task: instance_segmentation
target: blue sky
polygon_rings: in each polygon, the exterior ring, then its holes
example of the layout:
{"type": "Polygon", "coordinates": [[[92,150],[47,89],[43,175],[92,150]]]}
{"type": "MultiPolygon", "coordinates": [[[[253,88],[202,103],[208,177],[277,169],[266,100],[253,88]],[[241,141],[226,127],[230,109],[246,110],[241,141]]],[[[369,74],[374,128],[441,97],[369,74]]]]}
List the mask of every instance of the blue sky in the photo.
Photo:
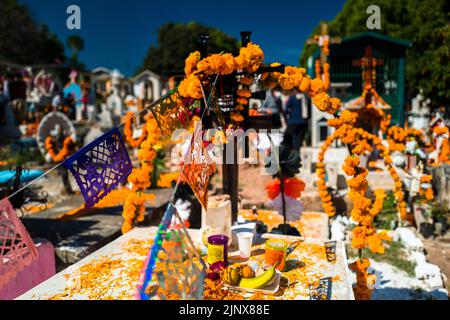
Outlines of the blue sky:
{"type": "Polygon", "coordinates": [[[216,27],[237,38],[241,30],[253,30],[252,40],[263,47],[267,61],[276,61],[296,65],[304,43],[310,33],[320,20],[332,20],[342,8],[346,0],[318,0],[314,1],[294,0],[287,1],[281,0],[269,1],[224,0],[220,1],[172,0],[149,1],[137,0],[18,0],[28,6],[33,16],[37,21],[45,23],[65,43],[68,36],[74,34],[82,36],[85,42],[85,48],[79,58],[90,68],[101,66],[118,69],[126,75],[132,74],[141,64],[149,46],[157,42],[157,29],[163,24],[170,21],[186,23],[193,21],[216,27]],[[66,8],[73,3],[81,7],[81,30],[67,30],[66,25],[66,8]]]}

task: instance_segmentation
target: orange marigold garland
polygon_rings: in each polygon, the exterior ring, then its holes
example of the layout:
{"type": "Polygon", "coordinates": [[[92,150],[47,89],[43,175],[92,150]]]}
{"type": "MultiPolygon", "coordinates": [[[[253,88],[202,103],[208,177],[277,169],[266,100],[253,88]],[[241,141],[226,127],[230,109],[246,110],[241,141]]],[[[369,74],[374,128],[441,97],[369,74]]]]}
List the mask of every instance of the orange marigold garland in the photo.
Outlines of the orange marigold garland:
{"type": "Polygon", "coordinates": [[[125,117],[126,121],[124,125],[124,134],[126,142],[130,145],[130,146],[135,148],[140,146],[143,141],[147,138],[147,129],[145,125],[143,126],[143,130],[141,135],[137,138],[133,138],[133,133],[132,124],[133,118],[132,120],[133,112],[128,112],[125,117]]]}
{"type": "MultiPolygon", "coordinates": [[[[352,216],[359,225],[354,229],[353,246],[359,249],[366,247],[375,252],[382,253],[384,249],[382,241],[385,237],[377,234],[375,228],[371,225],[373,218],[380,210],[380,204],[384,196],[380,192],[376,192],[376,198],[374,203],[364,195],[368,188],[367,177],[367,170],[360,167],[358,155],[370,152],[372,147],[366,140],[372,140],[385,155],[390,156],[377,138],[361,129],[357,129],[353,127],[356,117],[351,111],[343,110],[338,118],[329,121],[336,129],[333,135],[327,139],[319,155],[319,161],[317,166],[318,186],[324,204],[325,210],[329,215],[334,215],[335,211],[324,180],[325,176],[324,153],[334,140],[339,138],[349,146],[350,156],[345,160],[344,169],[351,177],[348,182],[350,190],[349,195],[354,205],[352,216]]],[[[186,78],[179,87],[179,92],[184,98],[201,99],[200,80],[190,72],[209,74],[229,74],[236,70],[242,70],[246,73],[253,73],[258,69],[265,57],[259,46],[249,43],[247,47],[241,48],[239,56],[233,59],[228,55],[214,55],[199,61],[198,54],[191,54],[186,61],[186,78]]],[[[326,92],[329,80],[324,78],[325,84],[320,78],[312,79],[306,74],[306,69],[287,66],[283,73],[275,72],[263,74],[261,79],[268,87],[272,87],[278,83],[284,90],[290,90],[296,87],[310,96],[314,104],[322,111],[335,115],[341,107],[340,100],[329,96],[326,92]]],[[[370,292],[364,292],[358,288],[367,288],[374,276],[367,275],[368,259],[360,260],[353,264],[353,268],[357,273],[358,282],[356,290],[358,298],[370,298],[370,292]]],[[[251,78],[245,76],[238,91],[238,105],[234,114],[234,123],[242,119],[239,113],[241,106],[247,104],[250,93],[247,86],[251,83],[251,78]]],[[[395,170],[391,165],[392,160],[386,156],[385,161],[396,183],[396,194],[399,198],[403,196],[401,189],[401,183],[395,170]]],[[[275,180],[268,188],[269,197],[276,196],[278,188],[275,180]]],[[[386,130],[390,119],[382,116],[381,130],[386,130]]],[[[329,65],[324,71],[329,72],[329,65]]]]}
{"type": "Polygon", "coordinates": [[[52,159],[55,163],[59,163],[65,160],[72,152],[75,145],[75,143],[73,139],[69,136],[64,139],[62,148],[57,154],[54,149],[55,147],[55,142],[53,138],[54,137],[48,136],[45,140],[45,148],[52,159]]]}
{"type": "Polygon", "coordinates": [[[376,276],[368,273],[368,269],[370,265],[369,259],[364,258],[364,259],[357,260],[350,265],[350,269],[354,271],[356,274],[357,279],[356,286],[354,290],[356,300],[370,300],[373,289],[376,282],[376,276]]]}
{"type": "Polygon", "coordinates": [[[161,134],[156,120],[151,116],[147,118],[146,126],[147,134],[146,140],[141,143],[138,153],[138,158],[141,163],[141,167],[133,169],[132,173],[128,176],[128,180],[131,184],[131,190],[135,192],[131,194],[127,197],[124,205],[122,215],[124,219],[122,226],[122,233],[126,233],[132,229],[136,223],[143,221],[145,212],[145,198],[142,196],[144,191],[151,186],[151,180],[150,176],[153,169],[153,161],[156,157],[157,153],[156,150],[158,147],[161,134]]]}
{"type": "MultiPolygon", "coordinates": [[[[365,195],[368,189],[367,175],[368,171],[360,166],[360,160],[358,156],[372,151],[372,147],[367,141],[372,141],[381,152],[387,166],[395,184],[394,192],[398,202],[398,208],[402,219],[406,214],[406,204],[403,199],[402,184],[400,178],[392,164],[388,151],[378,137],[367,132],[362,129],[353,127],[356,120],[356,114],[348,110],[343,110],[339,116],[328,121],[329,125],[336,128],[333,134],[326,139],[319,153],[318,162],[316,171],[319,181],[317,182],[320,195],[322,199],[325,212],[331,216],[335,214],[335,210],[332,200],[325,183],[325,172],[324,153],[336,138],[347,144],[351,153],[344,161],[343,169],[346,174],[351,177],[347,182],[350,190],[349,196],[353,204],[351,213],[352,219],[359,224],[353,229],[352,246],[360,251],[367,246],[372,252],[382,254],[385,249],[382,241],[388,239],[384,235],[377,233],[372,224],[374,217],[381,211],[385,195],[383,190],[376,190],[374,203],[365,195]]],[[[367,270],[369,263],[367,259],[359,259],[351,266],[357,274],[357,284],[355,288],[356,299],[370,299],[371,290],[368,285],[376,280],[375,275],[368,275],[367,270]]]]}
{"type": "Polygon", "coordinates": [[[171,173],[166,173],[160,174],[157,184],[158,187],[163,188],[170,188],[172,187],[172,183],[177,181],[179,177],[180,173],[181,172],[173,172],[171,173]]]}
{"type": "Polygon", "coordinates": [[[436,137],[443,136],[444,136],[444,140],[443,140],[439,155],[438,154],[438,159],[439,163],[450,163],[450,145],[449,128],[445,126],[441,127],[437,126],[433,129],[433,133],[436,137]]]}

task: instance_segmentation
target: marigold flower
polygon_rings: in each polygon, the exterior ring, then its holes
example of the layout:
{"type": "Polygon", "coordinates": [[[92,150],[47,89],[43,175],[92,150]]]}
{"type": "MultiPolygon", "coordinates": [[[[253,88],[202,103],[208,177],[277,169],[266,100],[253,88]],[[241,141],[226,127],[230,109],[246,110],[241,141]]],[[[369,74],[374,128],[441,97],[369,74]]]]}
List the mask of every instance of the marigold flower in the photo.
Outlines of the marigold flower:
{"type": "Polygon", "coordinates": [[[187,98],[197,99],[201,99],[203,96],[201,88],[201,83],[197,76],[191,74],[185,78],[180,84],[178,88],[179,93],[184,97],[187,98]]]}
{"type": "Polygon", "coordinates": [[[241,84],[243,84],[249,86],[253,83],[254,79],[255,78],[251,76],[245,76],[243,77],[239,80],[241,84]]]}
{"type": "Polygon", "coordinates": [[[324,112],[329,112],[332,106],[329,96],[326,92],[320,92],[314,96],[312,100],[315,106],[324,112]]]}
{"type": "Polygon", "coordinates": [[[310,97],[313,97],[319,93],[324,91],[324,89],[323,84],[321,80],[316,78],[316,79],[311,80],[310,87],[310,91],[309,93],[310,97]]]}
{"type": "Polygon", "coordinates": [[[334,127],[336,128],[341,126],[343,122],[340,119],[336,118],[331,118],[333,119],[329,119],[327,122],[329,126],[334,127]]]}
{"type": "Polygon", "coordinates": [[[246,98],[250,98],[252,94],[250,90],[246,89],[238,89],[237,91],[237,95],[240,97],[246,98]]]}
{"type": "Polygon", "coordinates": [[[347,124],[352,125],[355,123],[356,119],[356,115],[352,112],[346,109],[341,112],[339,117],[342,122],[347,124]]]}
{"type": "Polygon", "coordinates": [[[189,76],[196,68],[197,63],[199,62],[201,58],[199,50],[194,52],[190,53],[188,57],[186,58],[185,63],[185,69],[184,69],[186,77],[187,76],[189,76]]]}
{"type": "Polygon", "coordinates": [[[259,46],[250,42],[246,47],[241,47],[239,56],[234,59],[235,64],[237,69],[243,69],[251,73],[256,72],[262,63],[264,59],[264,54],[259,46]]]}
{"type": "Polygon", "coordinates": [[[309,93],[310,92],[311,84],[311,78],[310,80],[309,76],[306,76],[302,78],[299,89],[303,92],[305,93],[309,93]]]}
{"type": "Polygon", "coordinates": [[[248,100],[244,98],[238,97],[237,99],[236,97],[236,102],[239,104],[243,105],[247,105],[248,104],[248,100]]]}

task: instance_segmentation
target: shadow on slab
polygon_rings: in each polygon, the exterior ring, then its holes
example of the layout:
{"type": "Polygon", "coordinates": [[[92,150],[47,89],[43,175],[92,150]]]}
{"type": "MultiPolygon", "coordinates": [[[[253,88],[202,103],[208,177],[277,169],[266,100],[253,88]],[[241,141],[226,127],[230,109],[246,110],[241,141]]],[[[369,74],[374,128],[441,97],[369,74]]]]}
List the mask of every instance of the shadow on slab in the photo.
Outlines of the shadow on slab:
{"type": "Polygon", "coordinates": [[[387,287],[385,288],[379,288],[375,290],[372,295],[372,300],[448,300],[448,295],[444,292],[440,290],[427,291],[418,289],[400,288],[395,288],[387,287]]]}

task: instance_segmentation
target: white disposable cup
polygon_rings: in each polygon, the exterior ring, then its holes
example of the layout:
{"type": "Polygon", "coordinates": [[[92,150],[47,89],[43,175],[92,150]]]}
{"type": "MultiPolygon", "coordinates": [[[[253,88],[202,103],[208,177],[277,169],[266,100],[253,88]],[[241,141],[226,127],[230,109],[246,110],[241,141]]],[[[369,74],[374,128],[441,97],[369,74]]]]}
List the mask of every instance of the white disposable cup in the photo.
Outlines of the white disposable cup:
{"type": "Polygon", "coordinates": [[[245,258],[250,258],[251,254],[252,248],[253,233],[249,232],[239,232],[241,233],[237,233],[240,257],[245,258]]]}

